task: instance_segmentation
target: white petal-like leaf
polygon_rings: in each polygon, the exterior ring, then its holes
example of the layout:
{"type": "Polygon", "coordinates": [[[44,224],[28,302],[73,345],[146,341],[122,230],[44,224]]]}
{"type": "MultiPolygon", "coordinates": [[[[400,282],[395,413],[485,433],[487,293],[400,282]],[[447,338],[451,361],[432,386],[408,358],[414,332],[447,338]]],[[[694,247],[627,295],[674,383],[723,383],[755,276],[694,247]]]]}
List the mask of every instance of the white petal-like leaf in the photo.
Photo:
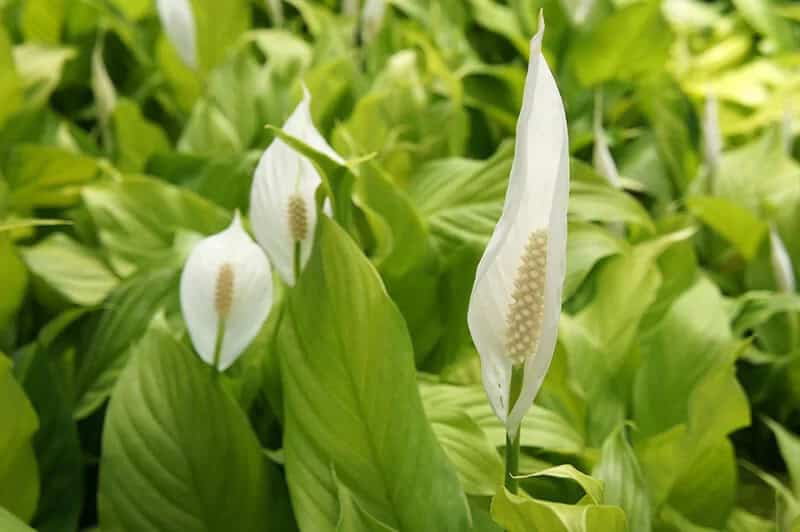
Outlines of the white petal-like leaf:
{"type": "Polygon", "coordinates": [[[193,11],[189,0],[157,0],[157,9],[162,25],[167,36],[175,48],[183,62],[192,69],[196,69],[198,65],[197,56],[196,29],[193,11]]]}
{"type": "Polygon", "coordinates": [[[541,52],[544,25],[540,16],[540,29],[531,42],[530,62],[526,80],[523,103],[517,126],[516,151],[502,214],[478,267],[468,312],[469,329],[481,358],[483,381],[493,409],[513,437],[525,412],[530,406],[543,380],[553,355],[561,306],[561,296],[566,267],[566,232],[569,185],[569,163],[566,121],[562,100],[552,74],[541,52]],[[508,411],[509,392],[512,363],[509,353],[507,333],[510,307],[514,300],[515,283],[529,240],[535,232],[546,236],[544,264],[537,267],[536,276],[544,275],[544,285],[540,295],[541,317],[537,330],[525,332],[537,335],[531,352],[524,352],[524,376],[521,394],[512,411],[508,411]]]}
{"type": "MultiPolygon", "coordinates": [[[[290,225],[289,207],[293,197],[301,200],[305,216],[305,233],[301,243],[301,266],[305,265],[311,253],[317,218],[314,195],[322,180],[320,174],[310,160],[296,151],[277,137],[263,154],[256,169],[251,190],[250,216],[256,237],[283,279],[290,285],[294,285],[294,253],[295,243],[290,225]]],[[[338,162],[343,163],[343,159],[332,148],[315,127],[312,121],[310,110],[311,96],[304,87],[304,97],[283,126],[283,131],[299,139],[338,162]]]]}
{"type": "Polygon", "coordinates": [[[224,332],[219,359],[219,369],[224,370],[234,362],[259,331],[270,310],[273,298],[270,265],[261,249],[244,230],[238,214],[228,228],[197,243],[188,258],[181,276],[180,295],[182,311],[191,338],[198,355],[209,364],[213,364],[215,347],[220,321],[220,297],[226,299],[224,314],[224,332]],[[222,287],[225,268],[230,272],[228,276],[229,286],[222,287]],[[224,295],[220,296],[220,291],[226,291],[224,295]]]}

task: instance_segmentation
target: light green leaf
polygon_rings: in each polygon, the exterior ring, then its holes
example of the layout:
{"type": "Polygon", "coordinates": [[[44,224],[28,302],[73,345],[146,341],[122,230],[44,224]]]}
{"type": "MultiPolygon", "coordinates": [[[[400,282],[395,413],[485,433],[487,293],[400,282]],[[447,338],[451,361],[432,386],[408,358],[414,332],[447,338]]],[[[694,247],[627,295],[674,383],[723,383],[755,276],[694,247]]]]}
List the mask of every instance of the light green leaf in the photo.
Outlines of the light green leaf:
{"type": "Polygon", "coordinates": [[[4,508],[25,522],[30,521],[36,508],[39,495],[39,480],[37,463],[32,444],[32,438],[40,426],[36,413],[24,392],[13,376],[10,360],[0,352],[0,425],[3,429],[0,433],[0,509],[4,508]]]}
{"type": "Polygon", "coordinates": [[[0,297],[0,331],[4,330],[11,319],[16,313],[24,298],[28,281],[28,275],[25,265],[20,258],[17,251],[7,235],[0,234],[0,286],[3,292],[3,297],[0,297]]]}
{"type": "Polygon", "coordinates": [[[33,106],[44,105],[61,80],[62,71],[66,63],[76,57],[77,53],[75,49],[67,47],[44,46],[40,44],[28,43],[14,47],[14,60],[25,91],[26,102],[33,106]]]}
{"type": "Polygon", "coordinates": [[[5,532],[35,532],[32,528],[28,527],[25,523],[21,521],[7,510],[0,505],[0,528],[5,532]]]}
{"type": "Polygon", "coordinates": [[[597,225],[580,222],[573,222],[568,225],[567,252],[567,271],[564,286],[564,299],[568,299],[579,287],[596,264],[604,258],[625,252],[627,247],[625,242],[615,237],[607,230],[597,225]]]}
{"type": "Polygon", "coordinates": [[[594,504],[601,504],[604,500],[604,482],[577,470],[570,463],[550,468],[531,474],[521,475],[517,478],[550,477],[569,479],[573,480],[583,488],[586,494],[594,504]]]}
{"type": "Polygon", "coordinates": [[[120,170],[130,172],[137,172],[142,171],[151,156],[161,151],[167,151],[169,147],[168,139],[160,127],[145,118],[136,104],[128,99],[121,98],[116,101],[111,118],[113,126],[115,144],[114,145],[117,165],[120,170]]]}
{"type": "Polygon", "coordinates": [[[750,211],[723,197],[701,196],[688,198],[687,205],[691,212],[736,247],[745,259],[750,260],[756,255],[759,246],[767,230],[767,224],[754,215],[750,211]]]}
{"type": "Polygon", "coordinates": [[[131,363],[121,376],[108,409],[103,436],[98,501],[101,530],[109,532],[136,530],[173,530],[205,532],[212,530],[235,530],[243,532],[259,532],[270,529],[268,470],[259,445],[246,416],[234,399],[228,394],[217,376],[193,353],[156,323],[135,347],[131,363]]]}
{"type": "Polygon", "coordinates": [[[341,483],[348,488],[361,508],[384,524],[402,530],[462,531],[468,528],[468,509],[454,467],[449,463],[425,417],[416,387],[411,342],[401,316],[384,292],[377,273],[345,233],[328,219],[321,217],[315,249],[299,281],[290,294],[279,337],[285,415],[284,440],[287,479],[300,529],[323,532],[335,529],[339,516],[338,488],[329,471],[332,464],[341,483]]]}
{"type": "Polygon", "coordinates": [[[55,233],[32,246],[21,250],[24,261],[34,276],[45,283],[68,301],[80,305],[89,306],[99,304],[120,281],[93,252],[62,233],[55,233]]]}
{"type": "Polygon", "coordinates": [[[4,123],[6,118],[16,111],[22,103],[23,87],[22,81],[17,73],[12,52],[12,46],[4,26],[0,30],[0,71],[4,73],[0,81],[0,128],[4,123]]]}
{"type": "Polygon", "coordinates": [[[174,252],[171,248],[176,232],[181,229],[194,231],[204,234],[213,234],[225,228],[230,223],[230,215],[217,206],[187,190],[181,189],[157,180],[143,177],[134,177],[115,182],[105,182],[83,188],[82,196],[98,232],[99,239],[110,255],[109,259],[115,271],[122,276],[130,275],[135,269],[146,264],[152,265],[161,263],[173,256],[174,252]]]}
{"type": "Polygon", "coordinates": [[[80,359],[76,377],[75,404],[74,417],[80,419],[89,415],[104,402],[109,395],[120,373],[124,368],[130,356],[130,348],[144,333],[154,314],[176,296],[179,267],[175,265],[145,271],[133,276],[117,287],[109,297],[94,330],[85,352],[80,359]]]}
{"type": "Polygon", "coordinates": [[[592,475],[602,480],[605,486],[605,502],[618,505],[624,509],[631,529],[640,532],[646,532],[652,530],[651,513],[651,503],[642,472],[637,459],[627,439],[624,426],[615,430],[602,446],[602,454],[601,458],[592,475]]]}
{"type": "Polygon", "coordinates": [[[231,48],[251,25],[249,1],[243,0],[229,0],[222,2],[215,0],[190,0],[193,7],[196,31],[198,64],[201,70],[208,72],[215,66],[223,61],[231,48]]]}
{"type": "Polygon", "coordinates": [[[35,41],[50,44],[58,44],[60,41],[62,26],[68,3],[64,0],[27,0],[23,6],[21,16],[21,29],[26,41],[35,41]]]}
{"type": "Polygon", "coordinates": [[[389,526],[381,522],[365,511],[361,507],[348,489],[343,484],[339,483],[334,470],[332,470],[331,474],[337,485],[340,508],[339,520],[336,527],[336,532],[399,532],[394,528],[389,526]]]}
{"type": "Polygon", "coordinates": [[[615,189],[605,184],[593,184],[581,182],[572,182],[570,189],[569,214],[587,221],[614,222],[623,222],[638,225],[650,233],[655,233],[655,227],[649,215],[639,202],[622,190],[615,189]]]}
{"type": "Polygon", "coordinates": [[[770,419],[764,419],[767,425],[775,435],[780,451],[788,470],[795,496],[800,500],[800,437],[792,433],[776,422],[770,419]]]}

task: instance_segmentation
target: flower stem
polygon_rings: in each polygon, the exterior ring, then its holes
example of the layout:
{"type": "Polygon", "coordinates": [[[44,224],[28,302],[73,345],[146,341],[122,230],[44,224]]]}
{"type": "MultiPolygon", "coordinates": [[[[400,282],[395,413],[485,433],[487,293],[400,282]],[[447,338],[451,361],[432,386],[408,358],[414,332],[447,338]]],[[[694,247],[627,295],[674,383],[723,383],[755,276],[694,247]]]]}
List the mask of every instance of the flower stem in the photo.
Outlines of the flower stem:
{"type": "Polygon", "coordinates": [[[225,331],[225,318],[220,317],[218,321],[217,334],[215,344],[212,367],[213,374],[220,374],[219,365],[222,345],[224,337],[225,331]]]}
{"type": "MultiPolygon", "coordinates": [[[[511,440],[510,433],[506,434],[505,461],[505,486],[508,491],[515,494],[518,492],[519,486],[518,479],[514,478],[519,472],[520,436],[521,426],[517,429],[515,437],[511,440]]],[[[524,368],[522,365],[513,365],[512,370],[509,394],[508,409],[509,416],[519,397],[522,387],[524,368]]]]}
{"type": "Polygon", "coordinates": [[[300,274],[301,270],[301,241],[295,240],[294,246],[293,263],[294,279],[295,285],[299,279],[300,274]]]}

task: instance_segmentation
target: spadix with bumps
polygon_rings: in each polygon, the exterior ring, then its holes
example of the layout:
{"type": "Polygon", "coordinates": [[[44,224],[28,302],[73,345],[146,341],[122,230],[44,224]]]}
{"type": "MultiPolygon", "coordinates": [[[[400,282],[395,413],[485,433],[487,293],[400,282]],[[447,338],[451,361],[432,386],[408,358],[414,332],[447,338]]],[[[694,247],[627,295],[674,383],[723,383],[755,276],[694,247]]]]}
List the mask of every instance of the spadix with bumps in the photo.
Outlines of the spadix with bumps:
{"type": "Polygon", "coordinates": [[[185,264],[180,280],[180,296],[182,312],[193,344],[200,358],[217,369],[224,370],[236,360],[257,334],[266,318],[272,305],[272,285],[270,265],[262,250],[244,230],[238,212],[229,227],[221,232],[203,239],[194,246],[185,264]]]}
{"type": "Polygon", "coordinates": [[[510,439],[516,438],[522,417],[531,405],[541,385],[553,355],[561,306],[561,296],[566,267],[567,207],[569,188],[569,163],[567,130],[564,107],[554,79],[541,51],[544,23],[540,15],[539,30],[530,43],[530,58],[521,110],[516,129],[516,149],[503,210],[478,267],[469,305],[468,316],[469,329],[481,360],[483,383],[494,412],[505,423],[510,439]],[[521,381],[512,386],[512,373],[521,374],[521,381]]]}

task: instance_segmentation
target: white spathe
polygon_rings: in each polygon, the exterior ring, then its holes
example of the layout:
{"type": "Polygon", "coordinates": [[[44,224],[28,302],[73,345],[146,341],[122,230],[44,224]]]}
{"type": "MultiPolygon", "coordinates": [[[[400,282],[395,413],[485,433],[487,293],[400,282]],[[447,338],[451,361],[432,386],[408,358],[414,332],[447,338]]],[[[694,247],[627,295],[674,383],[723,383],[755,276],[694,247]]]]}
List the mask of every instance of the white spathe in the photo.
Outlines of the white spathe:
{"type": "Polygon", "coordinates": [[[540,13],[539,30],[530,43],[530,61],[526,79],[522,107],[516,128],[516,147],[503,211],[478,267],[468,310],[468,325],[481,360],[483,383],[493,410],[505,425],[512,438],[516,436],[521,420],[531,405],[543,381],[554,352],[561,307],[561,297],[566,268],[567,208],[569,190],[569,163],[567,127],[563,103],[552,74],[541,51],[544,22],[540,13]],[[547,238],[542,320],[535,351],[525,357],[522,390],[511,413],[508,408],[512,364],[507,354],[506,322],[522,254],[530,236],[535,231],[543,231],[547,238]]]}
{"type": "MultiPolygon", "coordinates": [[[[255,171],[250,198],[250,217],[257,240],[264,249],[283,280],[292,287],[295,283],[294,272],[294,254],[295,242],[292,237],[289,222],[289,201],[294,195],[303,199],[306,216],[306,236],[301,242],[301,266],[305,265],[311,253],[317,219],[315,192],[323,180],[313,163],[277,137],[264,152],[255,171]]],[[[303,98],[283,126],[283,131],[343,165],[343,160],[326,141],[313,124],[310,109],[311,97],[307,89],[303,87],[303,98]]]]}
{"type": "Polygon", "coordinates": [[[195,20],[190,0],[157,0],[157,9],[164,31],[183,62],[192,69],[196,69],[198,65],[197,56],[195,20]]]}
{"type": "Polygon", "coordinates": [[[229,367],[241,354],[257,334],[268,315],[273,299],[271,269],[268,261],[262,250],[245,231],[237,212],[231,225],[221,232],[200,240],[193,248],[185,264],[180,281],[180,297],[182,313],[194,347],[201,359],[212,366],[220,319],[217,307],[219,285],[223,268],[232,271],[232,285],[228,286],[229,308],[225,321],[218,368],[223,370],[229,367]]]}
{"type": "Polygon", "coordinates": [[[621,188],[621,177],[617,166],[610,151],[604,128],[602,123],[603,111],[603,99],[602,94],[599,90],[595,96],[594,122],[593,124],[594,136],[593,163],[596,170],[604,177],[611,186],[618,189],[621,188]]]}
{"type": "Polygon", "coordinates": [[[796,290],[796,282],[791,258],[787,249],[777,229],[774,224],[770,224],[769,232],[771,253],[771,261],[774,277],[781,292],[793,294],[796,290]]]}

